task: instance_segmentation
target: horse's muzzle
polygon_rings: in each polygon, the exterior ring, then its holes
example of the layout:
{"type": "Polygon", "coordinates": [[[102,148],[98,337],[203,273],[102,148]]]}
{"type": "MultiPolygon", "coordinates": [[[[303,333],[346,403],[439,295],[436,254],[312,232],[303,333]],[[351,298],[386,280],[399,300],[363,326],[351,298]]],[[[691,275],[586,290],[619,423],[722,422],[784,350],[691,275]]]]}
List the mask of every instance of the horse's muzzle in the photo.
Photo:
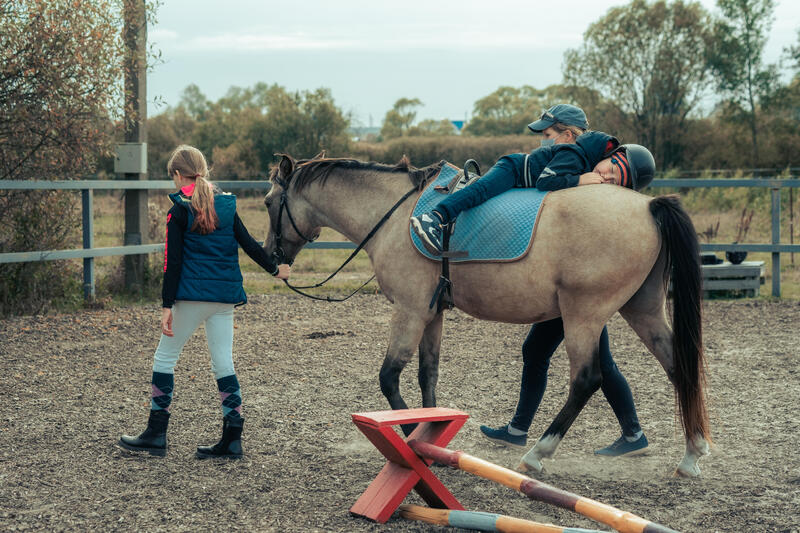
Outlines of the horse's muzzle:
{"type": "Polygon", "coordinates": [[[287,261],[285,254],[282,249],[276,249],[272,255],[273,260],[278,264],[283,264],[287,263],[291,266],[294,261],[287,261]]]}

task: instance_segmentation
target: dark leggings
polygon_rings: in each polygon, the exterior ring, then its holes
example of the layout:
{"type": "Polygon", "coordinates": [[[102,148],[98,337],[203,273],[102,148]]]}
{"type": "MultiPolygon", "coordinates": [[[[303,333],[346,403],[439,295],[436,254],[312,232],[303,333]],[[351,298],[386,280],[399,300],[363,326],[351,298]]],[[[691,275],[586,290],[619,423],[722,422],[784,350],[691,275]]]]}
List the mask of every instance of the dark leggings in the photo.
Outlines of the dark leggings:
{"type": "Polygon", "coordinates": [[[496,196],[513,188],[522,181],[521,177],[523,173],[526,154],[510,154],[500,158],[495,164],[482,178],[469,186],[447,196],[434,207],[434,211],[439,213],[445,224],[453,220],[463,211],[479,205],[496,196]]]}
{"type": "MultiPolygon", "coordinates": [[[[547,374],[551,357],[564,338],[563,321],[558,318],[533,325],[522,347],[523,359],[523,370],[520,394],[515,413],[510,425],[519,430],[528,431],[543,396],[547,383],[547,374]]],[[[617,418],[625,436],[632,436],[641,430],[629,385],[613,360],[609,347],[608,334],[605,326],[600,337],[599,354],[602,378],[602,390],[617,418]]]]}

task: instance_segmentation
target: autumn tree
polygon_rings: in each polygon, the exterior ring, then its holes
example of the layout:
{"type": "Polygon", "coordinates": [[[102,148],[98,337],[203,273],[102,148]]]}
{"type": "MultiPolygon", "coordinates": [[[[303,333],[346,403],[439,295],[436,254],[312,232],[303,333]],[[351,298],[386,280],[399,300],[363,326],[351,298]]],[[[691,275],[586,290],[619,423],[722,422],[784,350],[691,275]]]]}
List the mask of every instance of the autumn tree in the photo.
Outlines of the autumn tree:
{"type": "Polygon", "coordinates": [[[773,21],[774,0],[717,0],[717,4],[723,16],[716,24],[712,63],[718,77],[718,87],[728,99],[728,112],[735,121],[743,121],[747,123],[750,131],[753,162],[753,166],[758,166],[759,160],[758,118],[757,114],[760,101],[774,92],[778,84],[779,75],[777,65],[772,64],[768,65],[763,63],[763,53],[773,21]]]}
{"type": "Polygon", "coordinates": [[[427,137],[442,137],[456,134],[456,130],[454,125],[450,120],[444,119],[439,120],[431,119],[426,119],[409,128],[408,132],[408,136],[427,137]]]}
{"type": "Polygon", "coordinates": [[[396,101],[391,110],[386,113],[381,130],[381,136],[384,140],[388,140],[406,135],[414,122],[416,117],[417,109],[423,105],[421,101],[417,98],[401,98],[396,101]]]}
{"type": "Polygon", "coordinates": [[[634,0],[627,5],[612,8],[598,21],[590,25],[584,35],[584,43],[580,48],[568,50],[565,54],[563,72],[566,85],[585,87],[596,91],[624,113],[626,124],[636,135],[633,140],[649,147],[660,164],[669,167],[681,163],[682,143],[682,130],[686,127],[689,114],[696,109],[711,80],[712,72],[708,59],[713,34],[710,16],[699,4],[676,0],[671,3],[662,0],[651,3],[641,0],[634,0]]]}
{"type": "Polygon", "coordinates": [[[549,104],[547,91],[539,90],[527,85],[519,87],[502,86],[490,94],[476,101],[473,107],[472,118],[464,129],[464,134],[480,136],[517,135],[525,133],[527,125],[540,116],[543,110],[555,104],[549,104]]]}
{"type": "Polygon", "coordinates": [[[269,85],[261,83],[254,88],[252,97],[257,106],[245,108],[246,114],[243,119],[245,140],[250,140],[263,172],[266,172],[274,161],[274,154],[278,152],[287,152],[298,158],[308,158],[324,150],[331,154],[340,154],[346,151],[349,144],[347,129],[350,123],[350,118],[337,107],[329,89],[321,88],[311,91],[290,92],[277,85],[269,85]]]}
{"type": "Polygon", "coordinates": [[[784,48],[784,53],[787,59],[795,70],[795,74],[796,76],[800,75],[800,30],[798,30],[797,41],[795,45],[791,45],[784,48]]]}
{"type": "MultiPolygon", "coordinates": [[[[122,2],[110,0],[79,2],[63,0],[0,0],[0,154],[0,179],[72,179],[93,171],[98,155],[110,152],[113,136],[112,120],[121,115],[123,46],[121,38],[122,2]]],[[[56,191],[2,191],[0,195],[0,250],[7,252],[63,248],[75,240],[78,217],[75,195],[56,191]]],[[[77,281],[63,264],[43,263],[0,264],[0,313],[40,311],[54,296],[81,293],[69,291],[68,285],[77,281]]]]}
{"type": "MultiPolygon", "coordinates": [[[[291,92],[276,84],[257,83],[252,87],[245,88],[233,86],[217,101],[209,100],[195,84],[190,85],[183,91],[178,105],[150,119],[149,123],[163,129],[158,138],[179,140],[175,134],[180,132],[180,139],[196,146],[210,159],[214,176],[221,179],[251,178],[268,173],[276,152],[287,152],[298,158],[310,157],[324,150],[331,154],[344,154],[350,144],[347,129],[351,119],[336,106],[329,89],[291,92]]],[[[165,142],[150,141],[150,160],[160,162],[150,176],[160,176],[164,173],[161,163],[175,146],[165,142]]]]}

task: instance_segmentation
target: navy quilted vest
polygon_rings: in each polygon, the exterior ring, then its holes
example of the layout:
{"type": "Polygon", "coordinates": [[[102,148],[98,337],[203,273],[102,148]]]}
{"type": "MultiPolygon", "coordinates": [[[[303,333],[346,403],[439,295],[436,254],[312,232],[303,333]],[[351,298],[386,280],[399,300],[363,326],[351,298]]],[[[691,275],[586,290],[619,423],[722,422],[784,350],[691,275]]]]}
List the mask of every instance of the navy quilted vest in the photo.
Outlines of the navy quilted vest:
{"type": "Polygon", "coordinates": [[[183,261],[181,275],[175,300],[204,301],[239,304],[246,303],[247,299],[242,284],[243,279],[240,271],[238,259],[238,244],[233,233],[233,223],[236,210],[236,199],[234,195],[228,194],[215,195],[214,199],[216,212],[219,219],[219,226],[214,232],[204,235],[190,230],[195,220],[190,199],[177,192],[169,195],[172,202],[186,209],[188,216],[187,229],[184,234],[183,261]]]}

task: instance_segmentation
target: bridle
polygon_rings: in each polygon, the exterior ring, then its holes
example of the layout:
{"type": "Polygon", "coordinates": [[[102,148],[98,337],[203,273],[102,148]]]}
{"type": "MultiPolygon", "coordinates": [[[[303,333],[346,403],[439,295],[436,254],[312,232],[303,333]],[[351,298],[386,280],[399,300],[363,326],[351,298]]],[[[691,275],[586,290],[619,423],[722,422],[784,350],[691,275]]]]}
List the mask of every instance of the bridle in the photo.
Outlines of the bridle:
{"type": "MultiPolygon", "coordinates": [[[[324,280],[313,285],[303,286],[294,286],[284,279],[284,284],[293,291],[301,295],[312,299],[333,302],[345,301],[354,295],[375,278],[374,274],[364,283],[344,298],[319,297],[304,292],[300,289],[310,289],[317,288],[325,284],[337,274],[357,255],[400,205],[419,189],[413,187],[398,200],[372,229],[351,254],[337,269],[324,280]]],[[[282,216],[284,209],[294,230],[306,243],[314,241],[317,237],[308,238],[299,230],[289,209],[286,182],[277,178],[273,178],[277,184],[282,187],[278,217],[276,222],[275,237],[276,246],[273,257],[278,264],[285,262],[286,256],[281,244],[282,238],[282,216]]]]}
{"type": "Polygon", "coordinates": [[[282,190],[279,203],[279,211],[276,224],[275,235],[275,239],[276,247],[273,256],[277,263],[280,264],[285,262],[286,256],[282,246],[282,225],[283,211],[285,210],[293,229],[306,243],[315,241],[318,236],[311,238],[306,237],[297,226],[295,221],[288,206],[287,185],[283,180],[275,179],[276,183],[282,187],[282,190]]]}

